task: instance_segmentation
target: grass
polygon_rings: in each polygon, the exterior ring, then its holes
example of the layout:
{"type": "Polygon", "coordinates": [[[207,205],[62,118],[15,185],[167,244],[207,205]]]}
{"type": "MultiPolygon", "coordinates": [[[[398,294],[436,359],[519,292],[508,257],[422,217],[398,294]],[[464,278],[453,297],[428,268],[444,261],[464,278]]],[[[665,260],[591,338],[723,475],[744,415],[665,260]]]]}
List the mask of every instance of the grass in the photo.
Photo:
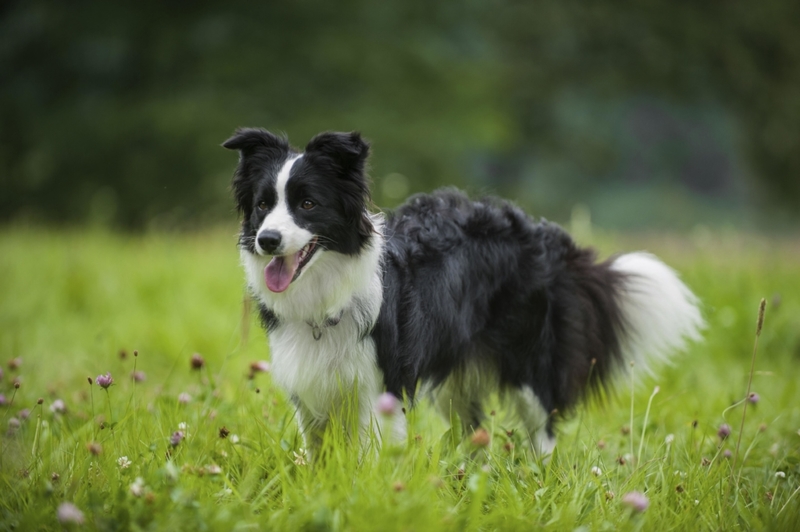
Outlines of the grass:
{"type": "Polygon", "coordinates": [[[289,402],[263,371],[251,376],[250,363],[268,358],[263,334],[252,317],[242,320],[242,275],[238,266],[233,227],[194,234],[129,236],[108,233],[5,228],[0,235],[0,352],[4,406],[0,407],[0,530],[43,530],[82,527],[57,521],[58,506],[69,501],[83,514],[83,528],[103,530],[495,530],[673,530],[800,529],[800,246],[796,240],[774,240],[722,233],[695,239],[601,235],[591,240],[605,252],[649,248],[677,268],[703,301],[709,325],[705,341],[676,358],[676,363],[631,390],[628,377],[621,375],[617,394],[579,410],[563,427],[555,455],[546,465],[531,455],[500,409],[490,418],[488,447],[476,447],[438,418],[424,401],[410,414],[408,443],[365,453],[355,452],[334,431],[327,440],[324,461],[306,464],[289,402]],[[767,297],[766,318],[752,375],[752,390],[760,396],[741,419],[750,371],[758,303],[767,297]],[[631,491],[645,494],[649,506],[640,512],[623,501],[631,491]],[[106,391],[86,380],[111,371],[115,383],[106,391]],[[722,423],[731,426],[731,436],[721,440],[717,433],[722,423]],[[198,352],[206,363],[193,370],[190,359],[198,352]],[[147,378],[137,383],[129,377],[135,368],[147,378]],[[55,412],[61,399],[67,412],[55,412]],[[185,437],[172,445],[177,430],[185,437]]]}

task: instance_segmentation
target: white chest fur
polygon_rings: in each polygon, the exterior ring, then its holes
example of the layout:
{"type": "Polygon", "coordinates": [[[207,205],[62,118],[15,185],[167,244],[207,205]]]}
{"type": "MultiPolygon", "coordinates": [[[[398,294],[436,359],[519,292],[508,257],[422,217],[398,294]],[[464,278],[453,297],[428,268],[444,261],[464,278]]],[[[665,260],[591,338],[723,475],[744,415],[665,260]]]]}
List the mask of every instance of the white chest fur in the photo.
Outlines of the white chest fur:
{"type": "Polygon", "coordinates": [[[326,418],[330,412],[341,404],[345,397],[354,393],[357,385],[359,402],[371,402],[381,392],[382,376],[376,362],[374,341],[369,336],[359,340],[359,326],[351,313],[345,313],[338,325],[321,328],[316,339],[312,327],[306,323],[294,321],[281,324],[270,336],[270,345],[272,356],[272,374],[277,383],[298,399],[314,418],[321,420],[326,418]]]}
{"type": "Polygon", "coordinates": [[[377,320],[382,301],[382,277],[380,261],[383,244],[381,232],[382,220],[377,215],[372,219],[377,230],[369,246],[360,253],[352,256],[321,250],[283,293],[273,293],[265,286],[264,269],[271,258],[252,254],[242,249],[241,256],[249,288],[257,299],[275,314],[279,322],[269,336],[273,379],[317,419],[324,419],[358,383],[359,410],[365,413],[382,389],[382,375],[377,365],[374,342],[367,333],[377,320]],[[341,319],[336,325],[321,326],[316,335],[312,324],[322,324],[340,315],[341,319]]]}

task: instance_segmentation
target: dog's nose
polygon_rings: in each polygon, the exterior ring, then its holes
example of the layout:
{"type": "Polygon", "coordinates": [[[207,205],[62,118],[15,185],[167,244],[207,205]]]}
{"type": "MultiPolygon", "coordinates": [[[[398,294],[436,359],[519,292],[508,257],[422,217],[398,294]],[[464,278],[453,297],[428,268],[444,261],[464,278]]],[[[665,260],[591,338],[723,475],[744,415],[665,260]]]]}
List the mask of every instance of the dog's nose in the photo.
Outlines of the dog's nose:
{"type": "Polygon", "coordinates": [[[257,241],[260,248],[267,254],[274,254],[280,245],[282,240],[281,234],[277,231],[266,230],[258,233],[257,241]]]}

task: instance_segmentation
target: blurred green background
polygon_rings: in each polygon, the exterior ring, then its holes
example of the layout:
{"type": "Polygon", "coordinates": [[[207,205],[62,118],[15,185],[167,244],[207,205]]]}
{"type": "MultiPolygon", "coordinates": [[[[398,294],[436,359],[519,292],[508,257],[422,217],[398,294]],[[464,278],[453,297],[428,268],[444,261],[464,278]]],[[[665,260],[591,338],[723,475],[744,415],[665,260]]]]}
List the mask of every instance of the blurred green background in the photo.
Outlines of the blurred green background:
{"type": "Polygon", "coordinates": [[[637,1],[575,2],[368,0],[275,2],[123,2],[4,1],[0,10],[0,221],[18,224],[105,225],[125,229],[168,229],[210,225],[235,218],[228,187],[236,156],[218,147],[237,126],[258,126],[285,133],[298,148],[321,130],[360,130],[373,144],[371,167],[376,204],[393,207],[409,193],[450,185],[509,196],[534,214],[561,221],[590,216],[594,224],[612,229],[661,228],[684,230],[699,226],[763,229],[797,228],[800,200],[800,3],[781,0],[710,2],[637,1]]]}

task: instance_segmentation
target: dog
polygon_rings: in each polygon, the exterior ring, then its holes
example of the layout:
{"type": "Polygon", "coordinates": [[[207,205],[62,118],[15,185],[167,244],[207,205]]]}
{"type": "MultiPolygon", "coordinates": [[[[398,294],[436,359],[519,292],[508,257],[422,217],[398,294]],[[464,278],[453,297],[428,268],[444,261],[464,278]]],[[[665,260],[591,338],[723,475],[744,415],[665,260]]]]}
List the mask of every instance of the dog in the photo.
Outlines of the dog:
{"type": "Polygon", "coordinates": [[[547,456],[556,443],[555,424],[592,392],[607,388],[615,376],[634,362],[640,373],[699,339],[703,321],[696,297],[669,267],[648,253],[621,254],[599,263],[592,248],[580,248],[562,228],[545,220],[535,221],[512,203],[491,197],[474,201],[453,188],[415,195],[389,215],[373,212],[365,167],[370,145],[357,133],[320,133],[301,151],[292,148],[285,138],[257,128],[240,128],[222,146],[240,153],[231,188],[242,217],[239,248],[247,283],[269,338],[273,379],[290,395],[307,450],[313,455],[320,450],[323,435],[337,409],[354,397],[357,422],[362,435],[371,429],[378,398],[387,393],[410,405],[424,392],[447,419],[457,413],[465,430],[476,430],[484,424],[486,399],[495,391],[518,417],[534,452],[547,456]]]}

